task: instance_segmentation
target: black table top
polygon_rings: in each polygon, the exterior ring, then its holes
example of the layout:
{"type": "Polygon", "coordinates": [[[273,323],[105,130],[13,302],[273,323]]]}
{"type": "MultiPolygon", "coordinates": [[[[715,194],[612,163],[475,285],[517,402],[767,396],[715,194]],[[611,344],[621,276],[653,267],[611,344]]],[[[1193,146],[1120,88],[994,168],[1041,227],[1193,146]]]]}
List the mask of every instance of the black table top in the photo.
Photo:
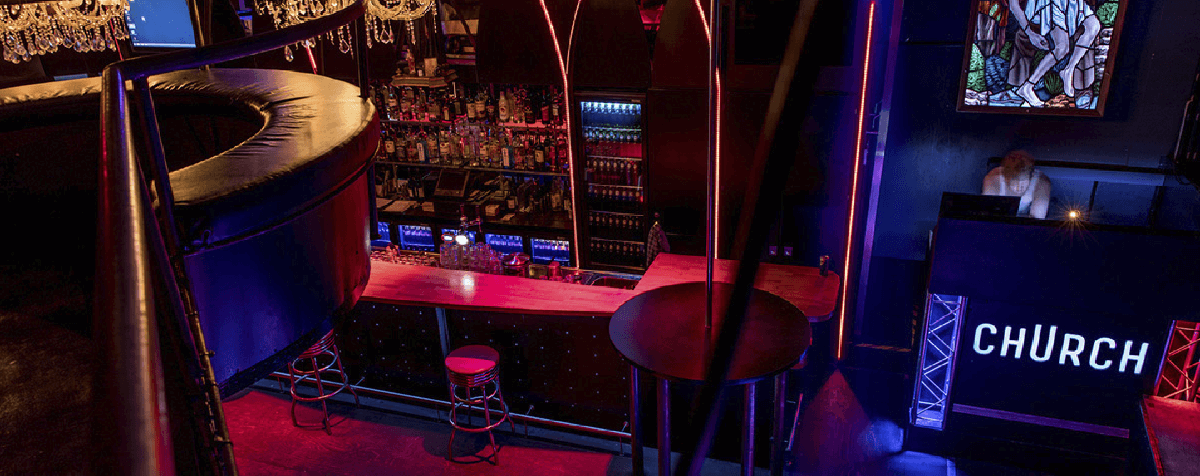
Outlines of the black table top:
{"type": "MultiPolygon", "coordinates": [[[[701,382],[724,318],[724,309],[733,285],[714,282],[714,315],[712,330],[704,330],[705,282],[691,282],[657,288],[631,298],[617,309],[609,324],[610,337],[617,350],[635,366],[664,379],[701,382]]],[[[731,385],[749,383],[788,369],[798,361],[811,343],[811,329],[803,313],[788,301],[767,292],[755,289],[751,295],[749,307],[726,382],[731,385]]]]}

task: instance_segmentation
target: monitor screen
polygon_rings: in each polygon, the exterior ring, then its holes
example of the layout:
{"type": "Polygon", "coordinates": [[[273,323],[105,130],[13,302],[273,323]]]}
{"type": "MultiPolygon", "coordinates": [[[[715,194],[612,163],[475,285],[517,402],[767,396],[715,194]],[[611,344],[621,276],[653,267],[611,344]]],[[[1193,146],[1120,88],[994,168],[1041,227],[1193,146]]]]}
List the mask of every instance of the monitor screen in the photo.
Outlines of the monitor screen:
{"type": "MultiPolygon", "coordinates": [[[[447,234],[456,235],[459,230],[450,228],[442,228],[441,231],[443,237],[447,234]]],[[[476,242],[476,231],[467,230],[466,234],[472,244],[476,242]]]]}
{"type": "Polygon", "coordinates": [[[939,216],[955,218],[986,216],[999,217],[1009,217],[1016,216],[1020,205],[1021,197],[993,196],[948,192],[944,191],[939,216]]]}
{"type": "Polygon", "coordinates": [[[427,226],[411,225],[399,225],[400,245],[403,250],[427,251],[434,251],[436,249],[431,227],[427,226]]]}
{"type": "Polygon", "coordinates": [[[372,246],[375,247],[385,247],[384,248],[393,243],[390,231],[390,224],[383,221],[379,221],[377,231],[378,229],[379,239],[372,240],[372,246]]]}
{"type": "Polygon", "coordinates": [[[547,264],[553,261],[557,261],[561,264],[565,265],[569,265],[570,261],[570,248],[569,241],[563,240],[552,240],[532,238],[531,240],[532,255],[531,260],[536,263],[541,264],[547,264]]]}
{"type": "Polygon", "coordinates": [[[487,234],[485,236],[486,244],[501,254],[518,253],[524,252],[524,238],[517,235],[509,235],[487,234]]]}
{"type": "Polygon", "coordinates": [[[126,13],[126,21],[130,34],[130,40],[133,48],[196,48],[196,41],[187,0],[129,0],[129,9],[126,13]]]}

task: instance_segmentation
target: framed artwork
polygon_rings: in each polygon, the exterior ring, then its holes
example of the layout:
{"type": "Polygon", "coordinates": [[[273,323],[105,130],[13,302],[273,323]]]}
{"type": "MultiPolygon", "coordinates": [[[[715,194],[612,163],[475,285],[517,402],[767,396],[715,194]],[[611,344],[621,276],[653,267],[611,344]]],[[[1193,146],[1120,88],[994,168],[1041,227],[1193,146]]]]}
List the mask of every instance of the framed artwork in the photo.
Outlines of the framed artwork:
{"type": "Polygon", "coordinates": [[[973,4],[964,54],[957,107],[961,112],[1102,116],[1116,58],[1126,0],[972,0],[973,4]]]}

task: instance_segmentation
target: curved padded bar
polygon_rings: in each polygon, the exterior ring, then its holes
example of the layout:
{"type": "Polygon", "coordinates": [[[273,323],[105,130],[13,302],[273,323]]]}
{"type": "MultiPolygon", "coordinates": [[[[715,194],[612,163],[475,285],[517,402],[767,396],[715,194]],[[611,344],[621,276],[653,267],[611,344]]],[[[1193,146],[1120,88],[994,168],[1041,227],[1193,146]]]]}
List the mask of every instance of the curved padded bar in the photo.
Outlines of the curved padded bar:
{"type": "MultiPolygon", "coordinates": [[[[366,164],[379,144],[379,122],[371,102],[358,96],[357,86],[321,76],[287,71],[251,69],[214,69],[210,71],[188,70],[150,77],[149,82],[158,109],[182,98],[220,104],[232,110],[248,110],[258,113],[265,125],[248,140],[213,157],[170,172],[180,226],[186,232],[185,241],[201,247],[258,232],[265,225],[305,209],[321,194],[342,184],[366,164]]],[[[66,118],[98,120],[100,85],[98,77],[17,87],[0,90],[0,122],[61,121],[66,118]]]]}
{"type": "MultiPolygon", "coordinates": [[[[362,293],[369,275],[369,195],[367,169],[379,143],[380,125],[372,102],[359,96],[358,87],[325,77],[286,71],[246,69],[183,70],[148,78],[162,130],[176,206],[176,217],[187,256],[185,262],[215,373],[226,396],[282,366],[330,330],[337,316],[349,311],[362,293]]],[[[35,210],[28,214],[43,217],[24,225],[31,231],[45,232],[64,209],[79,217],[94,216],[99,152],[100,79],[91,78],[0,89],[0,137],[13,137],[22,142],[9,144],[10,156],[2,158],[11,170],[0,170],[0,179],[12,180],[19,192],[8,199],[37,204],[53,197],[59,209],[35,210]]],[[[90,284],[93,263],[86,258],[71,263],[90,284]]],[[[85,235],[72,240],[90,251],[94,236],[83,222],[85,235]]]]}
{"type": "Polygon", "coordinates": [[[359,97],[357,86],[320,76],[277,70],[239,69],[214,69],[209,72],[183,71],[152,77],[150,83],[156,98],[173,95],[223,97],[231,103],[247,105],[261,112],[265,119],[265,127],[249,139],[230,150],[198,163],[170,172],[179,221],[197,245],[204,231],[211,233],[205,243],[223,242],[258,231],[264,225],[301,211],[320,195],[336,188],[358,172],[372,157],[379,143],[379,122],[372,102],[359,97]]]}

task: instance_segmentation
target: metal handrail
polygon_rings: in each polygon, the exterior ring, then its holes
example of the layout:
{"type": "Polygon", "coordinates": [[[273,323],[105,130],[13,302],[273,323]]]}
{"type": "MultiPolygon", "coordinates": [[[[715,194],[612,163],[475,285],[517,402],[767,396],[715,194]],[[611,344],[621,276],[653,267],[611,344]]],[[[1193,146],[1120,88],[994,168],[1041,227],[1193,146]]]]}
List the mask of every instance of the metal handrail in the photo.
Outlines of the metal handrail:
{"type": "MultiPolygon", "coordinates": [[[[210,65],[269,51],[322,34],[363,17],[366,2],[358,0],[340,11],[309,22],[255,36],[204,47],[121,61],[104,68],[101,98],[101,130],[102,144],[99,179],[95,309],[94,322],[102,367],[115,370],[97,378],[99,401],[104,405],[95,426],[108,474],[149,475],[174,474],[175,465],[156,324],[155,277],[178,275],[168,260],[157,259],[156,253],[174,243],[175,234],[169,178],[157,133],[152,134],[149,146],[154,164],[150,174],[155,179],[158,203],[166,218],[156,231],[147,226],[156,222],[147,210],[148,185],[136,157],[126,81],[132,81],[144,111],[154,112],[146,79],[150,75],[210,65]]],[[[229,444],[217,401],[216,406],[216,444],[229,444]]],[[[359,21],[356,53],[361,68],[365,61],[364,32],[359,21]]],[[[184,309],[179,292],[166,292],[172,309],[184,309]]],[[[200,339],[197,358],[208,361],[200,339]]],[[[236,474],[229,451],[227,472],[236,474]]],[[[364,71],[359,71],[360,87],[365,90],[364,71]]],[[[152,114],[141,125],[155,124],[152,114]]],[[[205,364],[211,385],[211,367],[205,364]]]]}

